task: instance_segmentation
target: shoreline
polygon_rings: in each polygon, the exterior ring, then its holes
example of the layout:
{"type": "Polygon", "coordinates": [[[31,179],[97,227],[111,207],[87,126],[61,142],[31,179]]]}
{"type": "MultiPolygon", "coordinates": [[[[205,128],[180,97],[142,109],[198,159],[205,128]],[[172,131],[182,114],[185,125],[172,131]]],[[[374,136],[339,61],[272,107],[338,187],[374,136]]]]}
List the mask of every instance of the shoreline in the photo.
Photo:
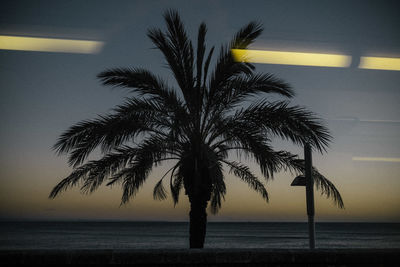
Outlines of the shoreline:
{"type": "Polygon", "coordinates": [[[41,266],[52,264],[62,265],[77,264],[104,265],[164,266],[295,266],[400,266],[400,249],[317,249],[313,250],[305,249],[122,249],[98,250],[94,249],[78,250],[67,250],[53,249],[49,250],[37,249],[30,250],[0,250],[0,263],[8,265],[25,265],[25,264],[41,266]]]}

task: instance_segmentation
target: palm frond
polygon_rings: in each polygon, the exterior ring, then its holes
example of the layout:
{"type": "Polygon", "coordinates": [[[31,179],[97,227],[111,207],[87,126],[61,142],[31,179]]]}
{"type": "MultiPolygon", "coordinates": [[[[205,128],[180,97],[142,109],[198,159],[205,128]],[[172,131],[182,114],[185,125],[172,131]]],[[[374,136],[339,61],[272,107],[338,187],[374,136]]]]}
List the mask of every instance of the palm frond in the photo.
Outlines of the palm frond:
{"type": "Polygon", "coordinates": [[[202,80],[203,61],[206,48],[205,43],[205,38],[207,30],[206,26],[203,22],[199,27],[198,34],[197,48],[196,67],[197,72],[196,81],[196,87],[198,91],[201,88],[202,80]]]}
{"type": "MultiPolygon", "coordinates": [[[[203,105],[204,97],[206,89],[202,84],[202,79],[203,63],[206,47],[205,42],[205,38],[207,30],[206,26],[203,22],[199,27],[198,34],[197,47],[196,66],[197,74],[196,78],[195,91],[196,96],[195,94],[196,115],[201,114],[201,109],[203,105]]],[[[203,75],[207,75],[206,73],[203,75]]]]}
{"type": "Polygon", "coordinates": [[[60,154],[69,153],[69,164],[75,167],[81,164],[96,147],[100,146],[103,152],[107,152],[116,147],[120,146],[125,142],[134,139],[139,133],[150,133],[162,135],[167,135],[165,129],[169,130],[174,129],[178,130],[168,133],[178,138],[182,134],[182,130],[188,133],[191,124],[187,125],[188,119],[187,113],[176,105],[174,106],[174,110],[168,113],[168,109],[164,109],[164,106],[153,100],[139,99],[132,98],[115,109],[115,113],[107,116],[101,116],[97,119],[84,121],[76,124],[62,134],[53,148],[60,154]],[[171,125],[170,121],[181,126],[171,125]]]}
{"type": "MultiPolygon", "coordinates": [[[[204,69],[203,82],[202,87],[204,88],[206,87],[206,83],[208,71],[211,60],[215,47],[212,47],[210,50],[204,65],[204,69]]],[[[207,93],[207,92],[208,91],[204,92],[207,93]]]]}
{"type": "Polygon", "coordinates": [[[143,114],[130,114],[124,117],[115,115],[101,116],[97,119],[84,121],[76,124],[62,134],[53,148],[60,154],[66,153],[70,152],[69,159],[69,164],[75,167],[81,164],[94,149],[100,145],[101,145],[104,150],[108,150],[121,144],[141,132],[147,131],[149,129],[148,125],[149,121],[147,114],[144,115],[148,118],[144,118],[143,114]]]}
{"type": "Polygon", "coordinates": [[[261,24],[254,21],[249,23],[238,31],[231,42],[230,47],[234,49],[246,49],[249,45],[253,43],[257,37],[261,35],[263,29],[261,24]]]}
{"type": "Polygon", "coordinates": [[[221,107],[221,99],[230,94],[232,88],[227,86],[231,80],[242,75],[251,75],[254,69],[252,64],[241,62],[236,62],[232,55],[231,49],[240,47],[243,49],[245,48],[254,41],[256,37],[260,35],[262,31],[261,25],[254,22],[253,21],[238,31],[228,47],[221,46],[220,55],[218,59],[214,70],[211,75],[209,82],[209,88],[206,95],[207,100],[204,112],[204,118],[202,121],[202,129],[205,129],[206,117],[214,117],[217,109],[221,107]]]}
{"type": "Polygon", "coordinates": [[[216,120],[220,119],[225,113],[230,111],[238,105],[247,100],[248,97],[253,96],[258,96],[262,93],[277,93],[287,97],[291,97],[295,94],[288,84],[281,80],[276,78],[272,75],[268,74],[252,74],[250,75],[237,77],[228,82],[227,89],[226,94],[219,94],[214,97],[214,101],[219,104],[212,109],[209,113],[205,115],[209,119],[204,121],[203,129],[206,131],[217,124],[216,120]]]}
{"type": "Polygon", "coordinates": [[[226,93],[219,90],[225,87],[224,85],[231,79],[237,76],[244,74],[246,75],[251,74],[254,69],[254,66],[250,64],[241,62],[235,62],[232,55],[231,49],[235,48],[238,49],[245,49],[249,45],[261,34],[263,30],[260,24],[252,22],[239,30],[236,34],[228,47],[222,47],[220,52],[220,56],[217,63],[214,71],[211,77],[210,84],[210,99],[213,98],[215,93],[219,92],[222,94],[226,93]]]}
{"type": "Polygon", "coordinates": [[[110,178],[110,182],[106,185],[112,185],[119,182],[122,182],[123,192],[122,200],[121,204],[128,202],[130,198],[134,196],[138,190],[143,184],[148,177],[148,175],[154,166],[163,161],[173,159],[180,159],[177,157],[179,148],[177,143],[170,139],[159,135],[152,135],[140,143],[136,148],[134,161],[128,167],[120,171],[110,178]]]}
{"type": "Polygon", "coordinates": [[[185,83],[181,90],[188,90],[192,89],[194,85],[193,76],[194,55],[193,51],[193,47],[191,42],[185,30],[184,25],[177,11],[172,10],[168,10],[164,15],[165,20],[168,28],[168,33],[167,35],[170,42],[172,44],[173,52],[178,60],[178,63],[182,72],[185,83]]]}
{"type": "MultiPolygon", "coordinates": [[[[344,203],[339,191],[337,189],[333,183],[323,175],[314,167],[313,166],[312,172],[312,176],[314,180],[314,185],[316,186],[317,190],[321,190],[321,195],[325,195],[326,198],[332,198],[333,201],[339,208],[344,209],[344,203]]],[[[304,160],[291,157],[288,159],[288,163],[291,167],[292,168],[299,173],[304,173],[305,171],[305,164],[304,160]]]]}
{"type": "Polygon", "coordinates": [[[230,89],[226,97],[221,99],[223,101],[228,104],[243,101],[249,96],[258,96],[262,93],[266,93],[268,94],[273,93],[281,95],[289,98],[294,96],[294,92],[291,88],[289,84],[271,74],[252,74],[250,75],[237,77],[231,80],[228,85],[230,89]]]}
{"type": "Polygon", "coordinates": [[[285,168],[285,164],[281,161],[279,157],[276,157],[276,153],[270,144],[270,139],[257,128],[250,125],[246,122],[227,119],[224,121],[219,121],[216,123],[217,127],[214,128],[214,134],[210,136],[209,143],[213,149],[218,149],[222,151],[217,154],[222,155],[226,154],[227,150],[235,150],[239,153],[243,153],[247,157],[255,160],[265,178],[273,178],[273,174],[285,168]]]}
{"type": "Polygon", "coordinates": [[[218,162],[212,166],[210,166],[210,177],[212,177],[212,188],[210,200],[210,209],[212,214],[217,214],[220,209],[222,204],[222,200],[225,200],[226,190],[226,185],[225,185],[221,162],[218,162]]]}
{"type": "Polygon", "coordinates": [[[265,100],[251,105],[247,108],[236,113],[231,120],[245,122],[253,127],[265,130],[267,134],[269,133],[291,141],[296,144],[303,146],[306,142],[310,142],[310,144],[321,152],[327,148],[332,137],[330,135],[328,130],[316,116],[315,114],[301,107],[297,106],[289,107],[287,102],[278,101],[270,103],[265,100]]]}
{"type": "Polygon", "coordinates": [[[248,166],[235,162],[224,161],[226,160],[222,161],[230,167],[230,173],[232,173],[248,184],[250,188],[254,190],[260,194],[268,203],[269,199],[267,191],[265,187],[259,180],[250,170],[248,166]]]}
{"type": "Polygon", "coordinates": [[[147,70],[140,68],[114,68],[102,72],[97,75],[97,78],[99,78],[103,85],[111,85],[116,87],[120,87],[131,88],[133,93],[134,92],[144,96],[148,94],[151,95],[159,95],[163,90],[167,90],[168,88],[165,82],[161,78],[157,77],[147,70]]]}
{"type": "Polygon", "coordinates": [[[106,178],[124,168],[135,157],[136,153],[136,149],[126,146],[125,146],[118,149],[114,152],[105,155],[102,159],[98,160],[91,161],[73,171],[69,176],[64,179],[54,188],[50,194],[49,198],[54,198],[67,189],[82,183],[81,191],[85,193],[91,193],[97,189],[103,182],[106,178]]]}
{"type": "Polygon", "coordinates": [[[127,203],[131,198],[135,196],[138,190],[142,187],[150,172],[153,166],[153,162],[148,159],[146,163],[142,158],[142,161],[136,161],[132,166],[121,171],[116,175],[113,178],[114,181],[123,180],[122,183],[123,195],[122,193],[121,205],[127,203]]]}
{"type": "Polygon", "coordinates": [[[164,18],[167,25],[168,31],[165,33],[158,29],[150,29],[147,35],[156,46],[163,54],[181,90],[187,105],[191,109],[194,100],[191,93],[194,83],[193,71],[194,63],[194,56],[192,44],[185,31],[184,26],[177,12],[169,9],[164,15],[164,18]]]}
{"type": "Polygon", "coordinates": [[[179,199],[180,192],[183,186],[184,178],[181,171],[180,170],[180,163],[178,163],[174,168],[171,173],[170,180],[170,188],[172,197],[174,204],[175,207],[177,203],[178,203],[179,199]],[[175,173],[176,169],[178,171],[175,173]]]}
{"type": "Polygon", "coordinates": [[[165,108],[169,110],[176,110],[179,108],[185,110],[185,106],[174,90],[171,90],[165,82],[160,78],[154,75],[149,71],[139,68],[114,68],[100,73],[97,77],[101,80],[104,85],[111,85],[132,88],[133,92],[137,93],[141,96],[147,96],[157,100],[165,108]]]}
{"type": "Polygon", "coordinates": [[[122,196],[121,205],[127,203],[131,197],[134,197],[137,192],[141,187],[144,183],[152,169],[153,165],[157,159],[161,158],[161,151],[152,151],[153,153],[146,146],[142,146],[140,150],[135,158],[135,160],[129,168],[126,168],[113,177],[109,184],[122,180],[123,195],[122,196]]]}
{"type": "Polygon", "coordinates": [[[156,185],[153,190],[153,198],[156,200],[163,200],[167,198],[167,193],[162,183],[167,174],[172,171],[172,176],[175,169],[176,169],[179,163],[177,163],[165,173],[156,185]]]}
{"type": "Polygon", "coordinates": [[[65,191],[70,188],[75,186],[78,185],[82,178],[86,176],[89,171],[88,169],[83,166],[73,171],[69,176],[65,178],[54,187],[51,192],[49,196],[49,198],[54,198],[58,196],[61,192],[65,191]]]}
{"type": "Polygon", "coordinates": [[[344,203],[339,191],[337,189],[333,183],[320,173],[314,168],[312,174],[313,172],[314,183],[316,186],[317,190],[321,190],[321,195],[325,195],[327,199],[328,198],[332,198],[334,202],[339,208],[343,209],[345,208],[344,203]]]}
{"type": "Polygon", "coordinates": [[[167,193],[163,185],[163,179],[160,179],[155,186],[153,190],[153,198],[156,200],[165,200],[167,197],[167,193]]]}

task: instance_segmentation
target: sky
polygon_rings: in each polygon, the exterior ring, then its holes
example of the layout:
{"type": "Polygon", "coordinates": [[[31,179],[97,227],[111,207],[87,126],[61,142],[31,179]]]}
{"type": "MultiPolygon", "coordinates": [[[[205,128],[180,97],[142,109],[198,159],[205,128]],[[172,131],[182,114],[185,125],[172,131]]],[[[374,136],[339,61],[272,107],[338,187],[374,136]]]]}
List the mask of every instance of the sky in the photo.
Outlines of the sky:
{"type": "MultiPolygon", "coordinates": [[[[178,10],[191,37],[195,39],[198,25],[203,21],[208,25],[207,48],[228,43],[239,28],[251,21],[263,23],[264,31],[260,38],[252,45],[252,49],[340,54],[351,56],[352,60],[349,67],[318,67],[272,64],[255,64],[258,72],[271,73],[291,84],[297,94],[291,105],[301,105],[318,114],[328,126],[334,139],[327,153],[313,153],[313,165],[334,183],[341,193],[346,207],[343,211],[315,191],[316,221],[400,222],[400,71],[365,69],[359,69],[360,57],[389,57],[400,58],[400,7],[397,1],[211,1],[2,1],[0,12],[0,35],[74,39],[102,41],[103,47],[94,54],[0,50],[0,220],[153,220],[188,221],[188,198],[182,194],[179,203],[175,208],[170,197],[162,202],[152,199],[152,189],[169,165],[155,169],[139,193],[128,204],[120,206],[121,191],[119,187],[103,187],[91,195],[82,195],[76,187],[51,201],[48,196],[52,188],[72,171],[65,156],[57,156],[52,147],[61,133],[77,122],[110,112],[112,108],[121,103],[130,94],[125,90],[112,89],[101,85],[95,76],[100,72],[112,67],[145,67],[173,83],[171,73],[165,66],[161,53],[156,50],[145,34],[151,26],[165,29],[162,14],[167,8],[178,10]]],[[[295,175],[281,172],[265,184],[271,198],[269,204],[239,180],[226,173],[227,196],[218,215],[209,215],[209,221],[307,221],[304,188],[289,186],[295,175]]],[[[277,139],[272,144],[278,149],[286,149],[302,156],[302,148],[277,139]]],[[[256,166],[249,162],[255,173],[260,174],[256,166]]]]}

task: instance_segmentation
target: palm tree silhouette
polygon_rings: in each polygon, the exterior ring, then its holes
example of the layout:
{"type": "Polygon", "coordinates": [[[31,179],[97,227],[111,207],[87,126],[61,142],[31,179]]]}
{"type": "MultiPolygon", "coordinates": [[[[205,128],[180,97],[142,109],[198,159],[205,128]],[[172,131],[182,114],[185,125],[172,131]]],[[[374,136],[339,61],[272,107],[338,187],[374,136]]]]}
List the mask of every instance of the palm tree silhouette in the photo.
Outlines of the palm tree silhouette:
{"type": "MultiPolygon", "coordinates": [[[[170,10],[163,14],[168,30],[152,29],[148,30],[148,37],[162,53],[178,84],[178,90],[174,89],[159,77],[144,69],[138,68],[118,68],[105,71],[97,75],[103,84],[130,88],[135,95],[128,98],[125,103],[115,108],[111,114],[77,123],[61,135],[54,148],[60,154],[69,154],[69,162],[74,168],[73,172],[54,187],[50,195],[52,199],[63,191],[78,184],[83,192],[91,193],[107,180],[107,185],[122,184],[123,192],[121,205],[134,196],[148,177],[150,171],[162,161],[174,161],[173,165],[155,186],[153,193],[155,199],[163,200],[168,196],[163,184],[164,179],[168,179],[173,202],[177,204],[182,187],[190,201],[190,248],[202,248],[205,240],[207,216],[206,209],[209,203],[212,213],[217,213],[225,196],[224,165],[234,175],[241,179],[268,201],[268,194],[264,185],[251,171],[249,167],[240,162],[229,160],[228,153],[236,151],[254,160],[259,166],[266,179],[271,179],[275,173],[284,170],[303,172],[304,162],[288,151],[275,151],[271,145],[271,137],[280,137],[301,146],[308,142],[319,152],[324,152],[331,138],[328,131],[313,113],[301,107],[289,105],[288,101],[270,102],[261,95],[273,93],[289,99],[295,95],[288,84],[270,74],[256,74],[254,66],[248,63],[234,61],[231,52],[232,48],[246,49],[262,32],[261,26],[253,21],[238,31],[229,45],[222,47],[214,69],[208,76],[214,46],[206,53],[205,37],[207,30],[203,22],[198,29],[197,48],[195,53],[177,11],[170,10]],[[84,162],[88,155],[97,147],[101,147],[102,159],[84,162]],[[248,103],[255,96],[259,100],[248,103]]],[[[331,197],[339,207],[343,207],[341,196],[333,184],[314,169],[315,184],[327,197],[331,197]]]]}

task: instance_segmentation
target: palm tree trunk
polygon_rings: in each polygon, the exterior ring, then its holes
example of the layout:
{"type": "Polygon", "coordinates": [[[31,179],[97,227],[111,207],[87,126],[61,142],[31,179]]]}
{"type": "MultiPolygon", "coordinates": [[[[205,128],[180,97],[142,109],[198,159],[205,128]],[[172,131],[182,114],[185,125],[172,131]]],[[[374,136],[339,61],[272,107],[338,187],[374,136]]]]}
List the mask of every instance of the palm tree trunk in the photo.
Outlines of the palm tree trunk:
{"type": "Polygon", "coordinates": [[[205,239],[206,232],[207,216],[206,209],[207,205],[207,201],[201,197],[198,196],[191,198],[190,205],[191,203],[190,218],[190,248],[203,248],[205,239]]]}

